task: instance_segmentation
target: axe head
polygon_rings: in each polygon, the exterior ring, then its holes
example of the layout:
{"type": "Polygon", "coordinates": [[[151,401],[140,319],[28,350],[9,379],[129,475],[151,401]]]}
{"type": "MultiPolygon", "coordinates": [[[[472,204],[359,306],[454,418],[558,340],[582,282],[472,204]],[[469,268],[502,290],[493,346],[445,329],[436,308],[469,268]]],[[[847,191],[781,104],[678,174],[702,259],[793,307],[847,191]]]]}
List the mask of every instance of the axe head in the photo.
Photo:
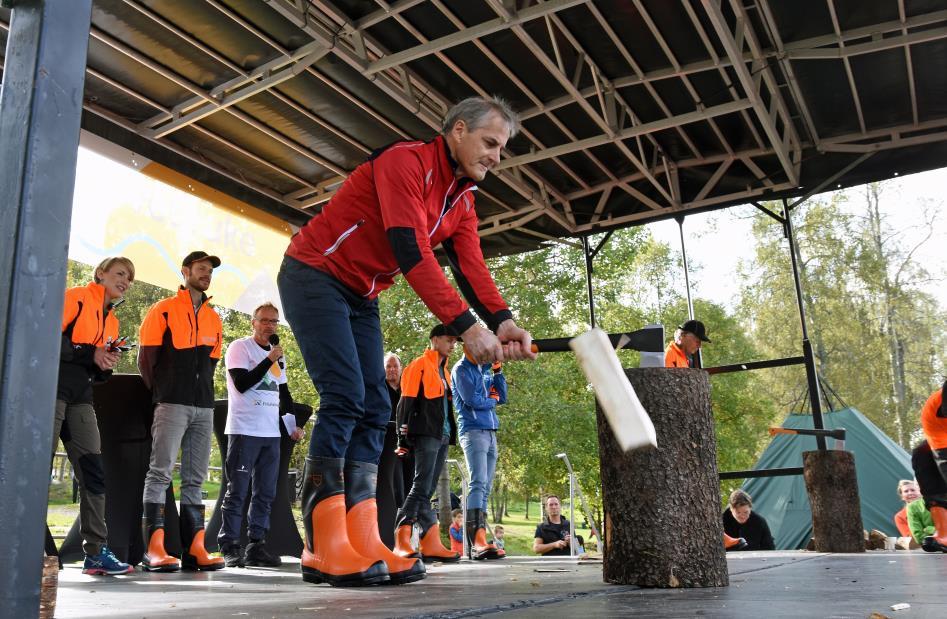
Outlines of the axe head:
{"type": "Polygon", "coordinates": [[[593,329],[569,341],[569,345],[575,353],[579,364],[596,394],[597,399],[621,448],[625,451],[646,446],[657,446],[656,433],[650,417],[644,409],[623,370],[616,353],[606,333],[599,329],[593,329]]]}

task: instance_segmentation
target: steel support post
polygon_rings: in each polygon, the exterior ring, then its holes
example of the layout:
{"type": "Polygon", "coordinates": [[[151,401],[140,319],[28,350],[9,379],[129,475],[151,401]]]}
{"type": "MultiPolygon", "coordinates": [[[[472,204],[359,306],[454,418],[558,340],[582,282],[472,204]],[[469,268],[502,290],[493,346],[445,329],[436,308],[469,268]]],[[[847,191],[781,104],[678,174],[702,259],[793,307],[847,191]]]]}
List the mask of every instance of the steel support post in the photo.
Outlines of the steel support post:
{"type": "MultiPolygon", "coordinates": [[[[684,215],[679,215],[674,218],[679,223],[679,228],[681,244],[682,262],[685,280],[685,285],[689,319],[692,320],[695,318],[689,279],[689,273],[686,249],[685,239],[683,231],[684,215]]],[[[695,367],[702,368],[702,351],[698,349],[695,356],[696,363],[695,367]]]]}
{"type": "Polygon", "coordinates": [[[589,312],[590,328],[594,329],[596,325],[594,301],[592,280],[593,270],[593,254],[590,249],[588,236],[583,236],[581,240],[586,270],[586,275],[587,291],[589,303],[589,312]]]}
{"type": "MultiPolygon", "coordinates": [[[[803,352],[813,424],[815,429],[824,429],[822,413],[820,388],[815,365],[815,360],[808,334],[806,314],[798,265],[796,247],[789,206],[785,199],[782,199],[783,207],[784,230],[789,246],[789,250],[800,318],[803,338],[802,342],[803,352]]],[[[826,450],[826,444],[824,436],[816,436],[818,450],[826,450]]]]}
{"type": "Polygon", "coordinates": [[[0,570],[0,606],[5,617],[36,616],[39,606],[53,421],[60,349],[60,328],[80,122],[92,0],[2,0],[12,11],[0,101],[0,252],[0,272],[6,280],[0,288],[0,508],[0,529],[7,569],[0,570]]]}

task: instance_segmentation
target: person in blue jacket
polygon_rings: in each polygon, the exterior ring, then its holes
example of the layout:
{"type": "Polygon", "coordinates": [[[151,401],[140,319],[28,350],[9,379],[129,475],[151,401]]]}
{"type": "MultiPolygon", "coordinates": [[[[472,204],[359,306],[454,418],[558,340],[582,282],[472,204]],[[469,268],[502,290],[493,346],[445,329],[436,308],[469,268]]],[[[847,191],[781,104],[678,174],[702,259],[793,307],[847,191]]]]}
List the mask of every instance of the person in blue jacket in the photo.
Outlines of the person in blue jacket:
{"type": "Polygon", "coordinates": [[[465,354],[452,369],[452,385],[454,406],[458,414],[460,441],[471,478],[471,482],[467,502],[468,507],[466,529],[473,559],[497,559],[505,556],[504,551],[487,542],[486,531],[486,511],[498,456],[496,435],[499,425],[496,406],[507,402],[507,385],[500,363],[475,363],[465,354]]]}

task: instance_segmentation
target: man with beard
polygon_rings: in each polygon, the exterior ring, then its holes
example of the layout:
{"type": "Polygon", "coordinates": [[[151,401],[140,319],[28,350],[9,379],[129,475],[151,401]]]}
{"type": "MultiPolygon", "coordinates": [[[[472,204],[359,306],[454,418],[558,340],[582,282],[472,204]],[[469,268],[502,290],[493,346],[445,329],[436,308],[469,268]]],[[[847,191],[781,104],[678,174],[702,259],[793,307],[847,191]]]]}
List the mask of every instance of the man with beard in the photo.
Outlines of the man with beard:
{"type": "Polygon", "coordinates": [[[204,506],[202,500],[202,488],[209,462],[213,427],[214,371],[222,350],[222,322],[206,296],[214,269],[220,265],[220,258],[195,250],[183,259],[181,272],[185,282],[176,295],[155,303],[146,315],[140,329],[139,371],[155,402],[150,465],[145,481],[143,496],[144,508],[142,526],[145,550],[142,565],[148,571],[175,571],[181,568],[203,570],[216,570],[224,567],[224,559],[209,555],[204,546],[204,506]],[[164,510],[166,493],[179,449],[181,451],[180,526],[183,550],[181,562],[166,552],[164,542],[164,510]]]}

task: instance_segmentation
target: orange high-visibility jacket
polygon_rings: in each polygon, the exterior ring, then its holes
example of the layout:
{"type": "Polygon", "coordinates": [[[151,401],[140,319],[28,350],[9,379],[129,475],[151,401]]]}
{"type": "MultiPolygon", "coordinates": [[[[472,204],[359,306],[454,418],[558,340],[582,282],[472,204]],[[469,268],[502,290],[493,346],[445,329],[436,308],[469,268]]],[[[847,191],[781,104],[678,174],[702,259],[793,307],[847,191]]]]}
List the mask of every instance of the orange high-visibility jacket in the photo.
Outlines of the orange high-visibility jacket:
{"type": "Polygon", "coordinates": [[[457,430],[452,407],[451,374],[447,367],[447,358],[441,360],[438,351],[429,349],[406,366],[401,377],[401,396],[397,409],[397,422],[399,429],[406,424],[409,437],[420,435],[441,438],[444,433],[445,397],[446,401],[451,444],[456,444],[457,430]],[[446,391],[440,377],[439,366],[443,369],[447,387],[446,391]]]}
{"type": "Polygon", "coordinates": [[[938,450],[947,448],[947,416],[939,416],[943,414],[947,415],[947,411],[941,413],[943,398],[943,390],[939,389],[931,395],[922,408],[921,413],[921,424],[926,438],[932,450],[938,450]]]}
{"type": "Polygon", "coordinates": [[[665,367],[682,367],[684,368],[691,367],[688,357],[684,352],[675,342],[671,342],[666,348],[665,357],[665,367]]]}
{"type": "Polygon", "coordinates": [[[141,326],[138,363],[140,372],[147,386],[152,389],[154,402],[179,404],[212,409],[214,403],[214,370],[221,356],[222,340],[222,325],[220,317],[209,302],[210,298],[204,295],[196,315],[192,305],[190,293],[181,286],[176,296],[159,301],[148,312],[141,326]]]}
{"type": "Polygon", "coordinates": [[[111,372],[102,372],[93,361],[95,348],[103,348],[109,339],[118,339],[119,323],[110,305],[105,306],[105,287],[99,283],[91,282],[85,286],[66,289],[61,331],[62,338],[57,399],[72,403],[92,403],[92,382],[105,379],[111,372]]]}

